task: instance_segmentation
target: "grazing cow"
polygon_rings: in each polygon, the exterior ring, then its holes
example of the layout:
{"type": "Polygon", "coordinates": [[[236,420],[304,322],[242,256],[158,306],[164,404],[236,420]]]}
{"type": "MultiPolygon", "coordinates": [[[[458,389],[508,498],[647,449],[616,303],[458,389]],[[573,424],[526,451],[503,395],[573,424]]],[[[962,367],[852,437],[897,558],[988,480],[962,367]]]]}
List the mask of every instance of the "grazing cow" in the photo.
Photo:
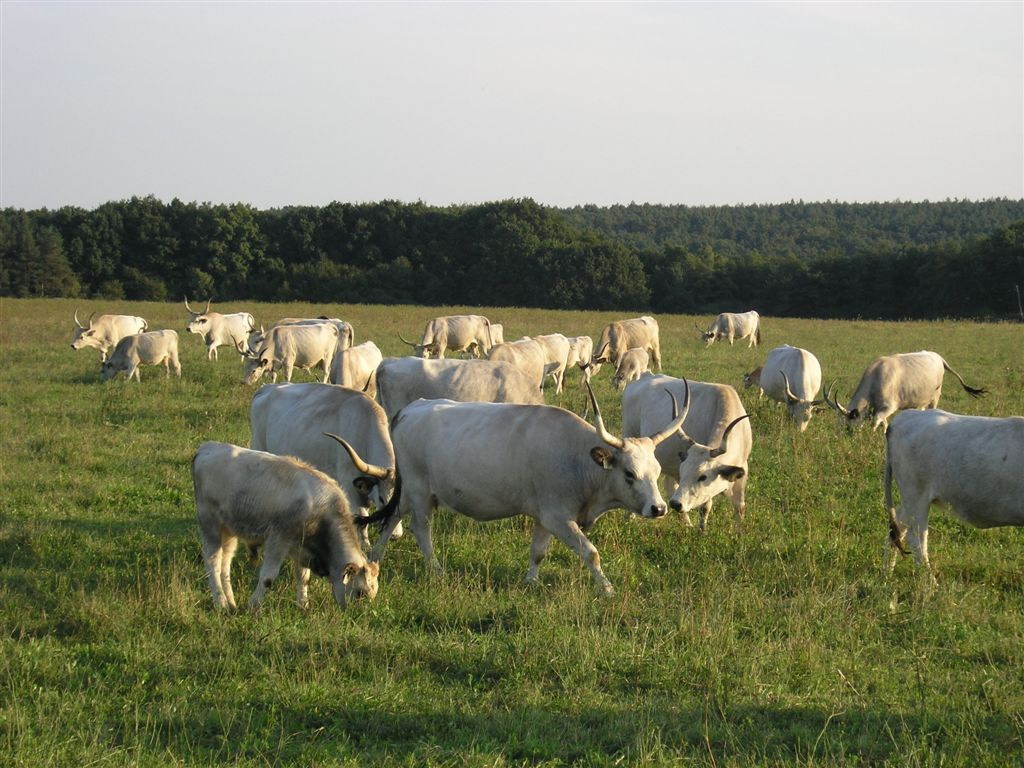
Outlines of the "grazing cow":
{"type": "Polygon", "coordinates": [[[801,432],[806,430],[815,409],[825,401],[815,398],[821,387],[821,369],[817,358],[807,350],[783,344],[771,351],[763,365],[743,376],[745,386],[759,386],[759,395],[767,393],[771,399],[786,404],[790,417],[798,426],[801,432]]]}
{"type": "Polygon", "coordinates": [[[532,338],[544,348],[545,376],[550,375],[554,380],[556,393],[562,393],[564,376],[570,351],[570,343],[564,335],[559,333],[539,335],[532,338]]]}
{"type": "Polygon", "coordinates": [[[90,315],[86,326],[80,323],[76,310],[74,316],[76,326],[71,344],[72,350],[78,350],[84,347],[91,347],[99,350],[101,354],[101,363],[107,360],[107,353],[124,337],[145,332],[149,325],[143,317],[105,314],[95,317],[95,312],[90,315]]]}
{"type": "Polygon", "coordinates": [[[180,379],[181,368],[178,356],[178,334],[173,330],[161,330],[136,334],[122,338],[117,344],[113,353],[109,359],[102,363],[101,376],[103,380],[113,379],[119,372],[125,371],[128,380],[134,377],[136,381],[141,382],[139,369],[141,365],[155,365],[162,364],[168,378],[172,369],[180,379]]]}
{"type": "Polygon", "coordinates": [[[837,419],[846,421],[848,428],[858,426],[862,419],[873,416],[873,430],[886,426],[888,418],[898,410],[935,408],[939,403],[945,370],[953,373],[965,391],[974,398],[987,394],[987,390],[968,386],[960,375],[937,353],[930,351],[877,357],[866,369],[847,407],[841,406],[832,394],[835,382],[829,388],[824,400],[837,412],[837,419]]]}
{"type": "MultiPolygon", "coordinates": [[[[886,432],[887,452],[884,477],[885,499],[890,525],[890,542],[905,555],[904,535],[918,564],[930,569],[928,554],[928,515],[931,504],[944,505],[962,522],[975,527],[1024,526],[1024,417],[995,418],[959,415],[938,410],[918,411],[897,412],[886,432]],[[893,504],[892,481],[897,483],[902,501],[898,513],[893,504]]],[[[890,573],[897,557],[894,548],[890,562],[890,573]]]]}
{"type": "Polygon", "coordinates": [[[186,325],[186,330],[201,337],[208,348],[208,360],[219,359],[217,349],[220,345],[228,345],[242,351],[238,341],[246,339],[255,328],[254,318],[250,313],[244,312],[225,314],[209,311],[211,300],[208,300],[205,310],[196,312],[190,307],[186,296],[184,304],[191,317],[186,325]]]}
{"type": "Polygon", "coordinates": [[[284,369],[286,381],[291,381],[292,371],[296,366],[309,373],[313,367],[321,366],[323,371],[322,384],[327,382],[338,343],[339,332],[337,326],[329,322],[324,323],[277,326],[269,330],[257,350],[246,355],[242,380],[247,384],[253,384],[269,371],[272,376],[272,382],[276,382],[278,370],[284,369]]]}
{"type": "Polygon", "coordinates": [[[567,371],[574,367],[579,369],[582,374],[581,386],[585,386],[591,377],[591,363],[593,356],[593,341],[590,336],[582,335],[568,338],[570,349],[566,364],[567,371]]]}
{"type": "Polygon", "coordinates": [[[760,322],[758,313],[754,310],[743,313],[720,313],[705,332],[697,326],[698,331],[707,346],[711,345],[717,340],[726,338],[731,346],[735,340],[749,339],[748,348],[758,345],[761,341],[760,322]]]}
{"type": "Polygon", "coordinates": [[[376,375],[377,396],[389,419],[410,403],[418,399],[447,399],[463,402],[473,401],[507,403],[542,404],[544,399],[537,382],[510,363],[479,360],[426,360],[414,357],[385,359],[378,367],[376,375]]]}
{"type": "Polygon", "coordinates": [[[263,546],[263,559],[256,586],[248,605],[256,612],[286,557],[294,559],[297,573],[297,602],[304,608],[308,606],[307,589],[310,571],[329,580],[335,601],[343,608],[348,600],[364,596],[372,600],[378,591],[379,564],[366,560],[356,536],[355,527],[344,495],[332,478],[294,457],[277,455],[217,442],[203,442],[192,460],[195,500],[207,575],[216,608],[236,610],[229,568],[240,538],[251,546],[263,546]]]}
{"type": "MultiPolygon", "coordinates": [[[[534,382],[538,390],[543,389],[545,377],[558,363],[549,363],[549,352],[543,343],[530,337],[524,337],[518,340],[504,343],[491,348],[488,359],[493,362],[507,362],[521,371],[534,382]]],[[[564,372],[564,357],[561,364],[564,372]]]]}
{"type": "MultiPolygon", "coordinates": [[[[607,595],[615,592],[601,569],[600,555],[585,534],[606,510],[622,507],[649,519],[663,516],[667,509],[656,485],[660,468],[654,456],[655,447],[679,427],[680,420],[649,437],[622,439],[607,432],[591,390],[596,428],[569,411],[552,406],[454,402],[446,400],[420,401],[407,406],[392,422],[392,435],[403,484],[398,510],[411,515],[411,527],[428,566],[437,569],[430,529],[433,510],[441,504],[481,522],[525,515],[534,520],[527,582],[537,581],[539,567],[553,535],[575,552],[590,570],[597,587],[607,595]]],[[[391,526],[397,523],[398,515],[388,520],[370,558],[377,559],[384,553],[391,526]]]]}
{"type": "MultiPolygon", "coordinates": [[[[352,325],[346,321],[336,318],[332,318],[325,316],[314,318],[283,318],[274,323],[271,328],[289,325],[317,325],[328,323],[335,325],[339,330],[337,352],[350,348],[354,343],[354,330],[352,325]]],[[[259,330],[254,329],[249,335],[248,342],[250,349],[254,350],[258,348],[267,332],[261,324],[259,330]]]]}
{"type": "MultiPolygon", "coordinates": [[[[649,369],[649,356],[646,350],[638,347],[634,347],[627,350],[621,357],[612,378],[612,383],[617,391],[622,392],[629,383],[636,380],[649,369]]],[[[608,362],[607,358],[599,357],[594,362],[600,364],[608,362]]]]}
{"type": "Polygon", "coordinates": [[[443,358],[446,350],[457,352],[468,352],[486,356],[493,345],[489,319],[480,315],[454,315],[433,318],[427,322],[419,344],[411,342],[398,335],[403,342],[413,347],[415,356],[422,358],[443,358]]]}
{"type": "Polygon", "coordinates": [[[724,384],[693,382],[664,375],[646,374],[626,387],[623,397],[622,413],[624,435],[634,436],[658,429],[676,418],[676,403],[682,399],[684,420],[680,429],[660,445],[655,454],[666,477],[666,490],[671,491],[670,507],[683,513],[685,525],[692,525],[688,512],[699,506],[699,530],[704,531],[715,496],[724,492],[731,498],[737,527],[745,516],[745,491],[748,475],[748,463],[752,445],[752,434],[745,410],[735,389],[724,384]]]}
{"type": "MultiPolygon", "coordinates": [[[[605,359],[617,368],[622,357],[628,349],[636,347],[647,350],[660,372],[661,366],[659,328],[657,321],[648,315],[637,318],[613,322],[605,326],[597,344],[597,357],[605,359]]],[[[591,375],[596,375],[601,367],[600,363],[592,362],[590,369],[591,375]]]]}
{"type": "MultiPolygon", "coordinates": [[[[251,447],[256,450],[298,457],[333,478],[345,494],[350,509],[365,517],[372,503],[381,508],[394,492],[396,480],[394,454],[385,413],[381,407],[364,393],[331,384],[302,383],[266,385],[254,394],[250,408],[251,447]],[[335,433],[343,438],[342,449],[324,437],[323,432],[335,433]]],[[[362,534],[366,543],[366,531],[363,527],[362,534]]]]}
{"type": "Polygon", "coordinates": [[[331,367],[329,379],[331,383],[354,389],[364,391],[371,397],[375,396],[376,388],[374,381],[374,374],[383,357],[381,352],[374,342],[368,341],[346,349],[336,351],[331,367]]]}

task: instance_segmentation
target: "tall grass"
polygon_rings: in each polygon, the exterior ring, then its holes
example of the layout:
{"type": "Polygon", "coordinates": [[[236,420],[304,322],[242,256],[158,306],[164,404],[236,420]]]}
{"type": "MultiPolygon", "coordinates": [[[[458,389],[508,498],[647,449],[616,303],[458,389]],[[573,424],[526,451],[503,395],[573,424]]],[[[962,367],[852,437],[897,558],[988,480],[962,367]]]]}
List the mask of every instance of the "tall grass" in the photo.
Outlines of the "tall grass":
{"type": "MultiPolygon", "coordinates": [[[[745,527],[736,531],[728,505],[720,499],[703,536],[674,516],[653,522],[610,511],[592,533],[617,596],[598,598],[580,561],[556,541],[542,567],[540,587],[524,586],[530,528],[522,518],[483,525],[444,511],[435,517],[435,541],[445,572],[429,575],[411,536],[392,543],[383,564],[379,599],[338,611],[324,582],[313,581],[309,612],[297,609],[287,567],[259,616],[214,613],[200,561],[188,461],[206,438],[247,444],[250,390],[230,349],[211,364],[200,341],[184,332],[184,310],[179,304],[78,304],[80,311],[131,311],[180,332],[183,377],[166,381],[158,368],[143,368],[141,382],[100,382],[97,352],[69,350],[74,302],[6,299],[0,305],[0,627],[0,763],[11,765],[606,765],[1010,765],[1024,754],[1024,540],[1020,528],[976,531],[932,511],[931,552],[939,583],[933,590],[907,560],[889,577],[884,571],[886,526],[880,483],[885,440],[876,432],[837,432],[831,412],[816,416],[805,434],[796,434],[780,407],[741,389],[755,434],[745,527]]],[[[661,316],[663,357],[669,374],[735,384],[782,341],[809,348],[848,397],[866,363],[879,354],[933,348],[990,397],[975,401],[948,378],[941,406],[957,412],[994,415],[1024,414],[1024,327],[955,322],[897,323],[765,319],[763,348],[699,344],[691,316],[661,316]]],[[[399,355],[429,316],[463,309],[245,304],[214,309],[249,309],[267,323],[281,316],[328,313],[352,321],[359,341],[373,338],[387,355],[399,355]]],[[[511,339],[530,332],[597,333],[614,314],[485,308],[511,339]]],[[[610,430],[622,424],[619,401],[603,371],[595,388],[610,430]]],[[[582,412],[583,394],[573,373],[561,397],[548,390],[547,401],[582,412]]],[[[233,567],[240,600],[251,590],[256,570],[240,556],[233,567]]]]}

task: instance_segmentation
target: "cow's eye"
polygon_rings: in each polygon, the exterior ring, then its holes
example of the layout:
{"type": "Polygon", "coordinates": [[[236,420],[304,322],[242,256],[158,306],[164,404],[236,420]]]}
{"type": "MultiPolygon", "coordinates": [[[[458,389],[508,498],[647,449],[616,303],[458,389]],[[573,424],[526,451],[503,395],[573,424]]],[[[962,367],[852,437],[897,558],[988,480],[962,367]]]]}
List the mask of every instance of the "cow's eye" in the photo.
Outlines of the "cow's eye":
{"type": "Polygon", "coordinates": [[[703,474],[698,477],[698,482],[704,482],[708,479],[706,474],[703,474]]]}
{"type": "Polygon", "coordinates": [[[625,473],[625,477],[628,484],[632,485],[636,479],[636,475],[632,472],[627,470],[625,473]]]}

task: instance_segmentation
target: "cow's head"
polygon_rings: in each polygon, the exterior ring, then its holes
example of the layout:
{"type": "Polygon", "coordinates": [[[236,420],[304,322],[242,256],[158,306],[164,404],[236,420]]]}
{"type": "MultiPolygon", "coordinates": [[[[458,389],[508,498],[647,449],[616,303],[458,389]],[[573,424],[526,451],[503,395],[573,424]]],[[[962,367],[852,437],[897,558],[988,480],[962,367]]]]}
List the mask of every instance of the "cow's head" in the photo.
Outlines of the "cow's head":
{"type": "Polygon", "coordinates": [[[202,312],[196,312],[190,307],[186,296],[184,302],[186,309],[190,314],[190,318],[186,325],[186,330],[191,333],[205,336],[210,327],[211,320],[209,316],[209,311],[212,298],[208,300],[206,307],[202,312]]]}
{"type": "Polygon", "coordinates": [[[784,382],[787,401],[787,407],[791,418],[796,424],[801,432],[805,431],[814,412],[824,402],[821,400],[807,400],[797,397],[792,391],[788,377],[785,372],[780,371],[784,382]]]}
{"type": "Polygon", "coordinates": [[[396,469],[367,463],[359,455],[352,445],[336,434],[324,432],[325,436],[334,439],[346,450],[354,467],[360,474],[353,481],[363,507],[368,507],[372,502],[379,508],[385,506],[395,493],[396,483],[396,469]]]}
{"type": "Polygon", "coordinates": [[[717,337],[717,333],[713,328],[705,331],[694,323],[699,336],[702,339],[706,346],[713,344],[717,337]]]}
{"type": "Polygon", "coordinates": [[[439,345],[435,342],[424,344],[420,344],[408,341],[399,334],[401,341],[413,348],[413,355],[419,358],[429,359],[433,357],[439,357],[439,345]]]}
{"type": "Polygon", "coordinates": [[[606,478],[606,488],[610,496],[629,510],[643,517],[656,518],[664,516],[668,510],[657,486],[662,467],[655,456],[655,448],[675,432],[681,424],[681,419],[675,420],[663,430],[648,437],[622,438],[610,434],[606,429],[592,388],[588,381],[586,385],[594,412],[595,428],[603,444],[592,448],[590,452],[591,459],[610,474],[606,478]]]}
{"type": "Polygon", "coordinates": [[[104,382],[114,378],[120,369],[116,367],[112,358],[101,362],[101,378],[104,382]]]}
{"type": "MultiPolygon", "coordinates": [[[[724,491],[728,490],[734,482],[742,478],[746,472],[745,467],[727,463],[728,442],[732,430],[743,420],[749,418],[749,414],[745,414],[733,420],[724,431],[719,445],[714,447],[698,443],[686,434],[681,425],[689,409],[689,391],[688,384],[684,378],[685,395],[678,431],[686,447],[679,454],[679,485],[668,502],[675,511],[688,511],[705,504],[724,491]]],[[[666,390],[672,401],[674,417],[677,410],[676,398],[670,391],[666,390]]]]}
{"type": "Polygon", "coordinates": [[[102,341],[98,336],[97,331],[93,325],[93,319],[95,312],[91,313],[87,321],[88,325],[82,325],[78,318],[76,308],[74,316],[75,327],[74,334],[71,344],[72,349],[76,350],[86,347],[100,348],[102,345],[102,341]]]}
{"type": "Polygon", "coordinates": [[[760,386],[760,380],[763,366],[759,366],[749,373],[744,373],[742,379],[744,387],[749,388],[753,386],[760,386]]]}
{"type": "Polygon", "coordinates": [[[332,593],[339,606],[344,608],[349,600],[364,598],[372,600],[377,596],[379,581],[379,563],[363,561],[363,563],[350,562],[345,567],[337,580],[332,583],[332,593]]]}
{"type": "Polygon", "coordinates": [[[240,345],[236,345],[236,349],[243,355],[243,382],[250,385],[256,383],[265,374],[272,370],[272,361],[270,353],[264,347],[255,352],[250,350],[247,352],[242,352],[240,345]]]}
{"type": "Polygon", "coordinates": [[[824,395],[824,402],[834,410],[836,411],[836,420],[837,426],[845,424],[848,430],[852,430],[862,422],[864,415],[860,408],[845,408],[838,401],[837,397],[833,394],[833,390],[837,382],[833,381],[824,395]]]}

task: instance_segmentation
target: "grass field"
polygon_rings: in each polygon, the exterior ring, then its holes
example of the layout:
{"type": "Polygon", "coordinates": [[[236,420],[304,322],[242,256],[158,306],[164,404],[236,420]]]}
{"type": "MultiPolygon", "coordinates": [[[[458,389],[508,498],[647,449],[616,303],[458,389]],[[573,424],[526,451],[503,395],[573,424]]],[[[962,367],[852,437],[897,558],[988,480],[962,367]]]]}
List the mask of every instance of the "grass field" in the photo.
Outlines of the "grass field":
{"type": "MultiPolygon", "coordinates": [[[[654,522],[609,511],[591,534],[617,596],[598,598],[585,567],[557,541],[541,568],[541,587],[525,587],[530,525],[522,518],[483,525],[444,511],[435,516],[435,541],[445,572],[429,576],[411,535],[391,543],[383,563],[379,599],[338,611],[323,580],[313,580],[308,614],[295,607],[290,566],[286,566],[259,616],[215,614],[200,560],[189,464],[197,445],[208,438],[247,445],[250,389],[242,385],[239,358],[228,348],[211,364],[199,339],[185,334],[182,305],[4,299],[0,304],[0,644],[0,765],[169,765],[433,766],[776,765],[1021,766],[1024,754],[1024,530],[972,530],[933,510],[929,546],[939,585],[931,590],[907,557],[890,577],[883,570],[887,529],[882,501],[883,436],[865,429],[851,435],[836,430],[831,412],[817,415],[805,434],[796,433],[779,408],[741,389],[740,377],[783,341],[808,348],[847,398],[863,369],[876,355],[927,348],[940,352],[971,384],[990,388],[989,397],[973,401],[947,376],[941,407],[964,414],[1024,414],[1024,326],[955,322],[840,322],[766,318],[762,349],[699,344],[691,316],[659,316],[665,373],[736,385],[752,415],[754,439],[745,530],[735,531],[728,503],[719,498],[705,535],[684,527],[676,513],[654,522]],[[179,330],[183,377],[166,381],[156,368],[143,368],[141,382],[100,382],[97,351],[69,349],[74,308],[143,314],[153,327],[179,330]]],[[[373,338],[388,356],[408,352],[396,335],[415,336],[428,317],[466,308],[225,304],[219,310],[249,309],[261,320],[326,313],[352,321],[357,342],[373,338]]],[[[598,334],[603,324],[624,314],[483,309],[512,339],[526,333],[598,334]]],[[[609,430],[620,429],[620,406],[605,367],[595,386],[609,430]]],[[[572,373],[562,400],[548,390],[547,401],[582,412],[584,395],[572,373]]],[[[239,603],[251,592],[256,569],[241,556],[234,563],[239,603]]]]}

